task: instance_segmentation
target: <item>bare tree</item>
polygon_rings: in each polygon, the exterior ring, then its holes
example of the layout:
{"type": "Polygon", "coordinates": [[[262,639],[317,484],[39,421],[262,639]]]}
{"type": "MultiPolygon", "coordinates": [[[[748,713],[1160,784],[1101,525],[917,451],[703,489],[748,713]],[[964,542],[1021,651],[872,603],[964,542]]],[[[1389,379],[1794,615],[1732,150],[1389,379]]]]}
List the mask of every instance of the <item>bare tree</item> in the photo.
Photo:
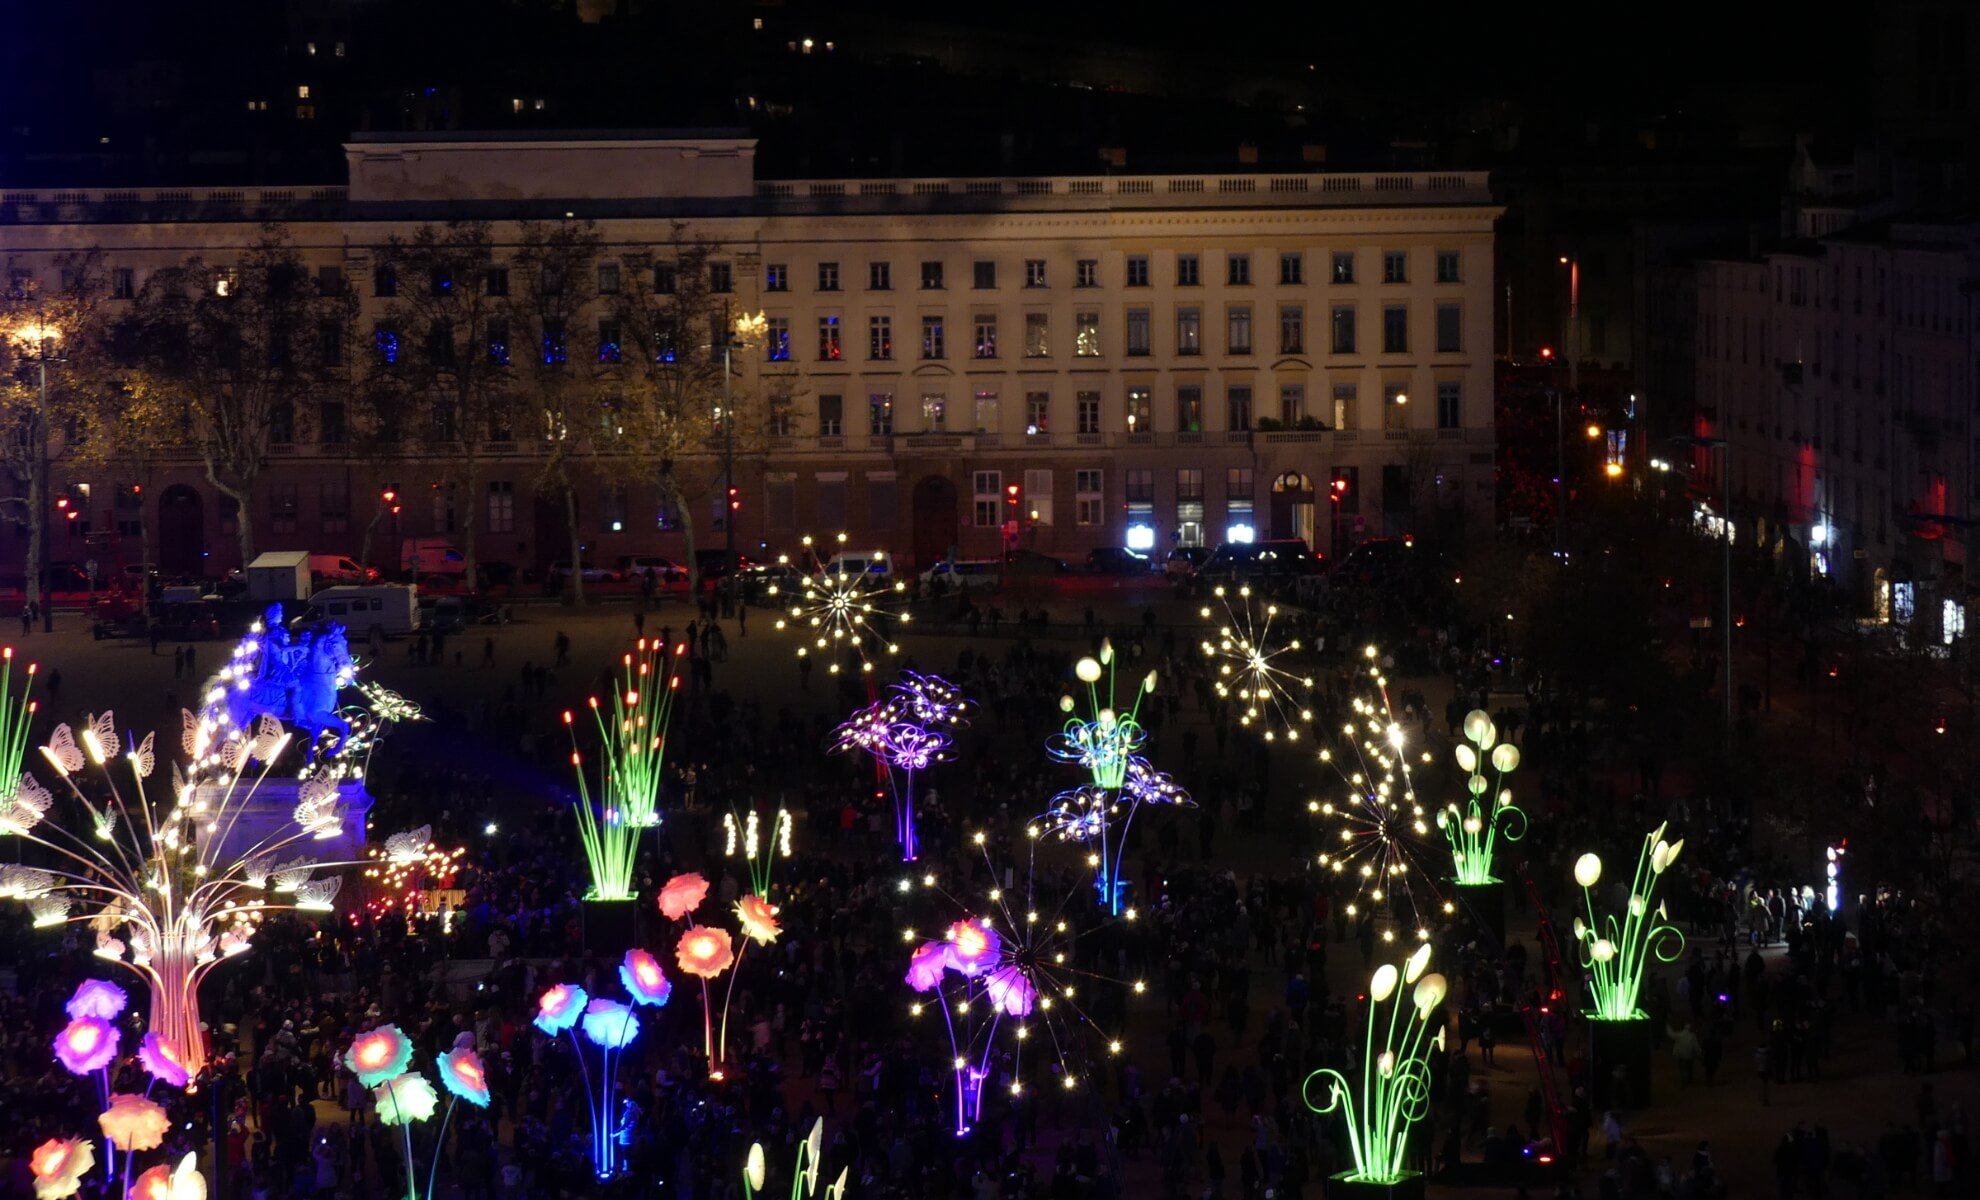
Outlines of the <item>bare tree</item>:
{"type": "Polygon", "coordinates": [[[561,494],[571,546],[566,598],[569,603],[583,604],[582,545],[577,498],[577,467],[591,457],[608,406],[604,397],[610,382],[598,372],[600,341],[585,325],[597,295],[597,266],[602,240],[592,221],[522,222],[510,292],[501,309],[513,332],[535,342],[529,363],[515,371],[516,396],[524,417],[541,438],[538,460],[538,488],[561,494]]]}
{"type": "Polygon", "coordinates": [[[629,252],[624,259],[632,284],[611,297],[614,327],[622,340],[623,358],[616,376],[620,401],[616,451],[601,468],[628,485],[654,484],[680,521],[692,591],[701,585],[694,511],[723,485],[725,439],[731,440],[737,457],[761,452],[765,430],[764,405],[741,381],[741,358],[762,332],[760,320],[734,312],[726,293],[717,291],[710,268],[719,248],[690,234],[677,222],[668,245],[629,252]],[[724,366],[731,372],[725,412],[724,366]],[[727,360],[722,352],[725,340],[732,348],[727,360]]]}
{"type": "Polygon", "coordinates": [[[219,266],[196,257],[153,274],[137,298],[118,340],[125,356],[153,394],[168,397],[184,414],[186,442],[201,459],[210,483],[237,504],[240,552],[245,565],[254,555],[253,492],[270,460],[270,445],[306,427],[318,401],[347,404],[354,373],[347,368],[357,305],[353,291],[342,280],[327,289],[313,286],[282,228],[269,224],[236,264],[219,266]]]}
{"type": "Polygon", "coordinates": [[[417,454],[455,494],[461,554],[470,586],[477,579],[480,490],[490,442],[509,440],[507,398],[515,377],[511,352],[527,343],[529,332],[511,326],[509,270],[496,258],[490,225],[480,221],[453,221],[441,226],[423,225],[409,238],[393,237],[381,251],[378,262],[398,280],[397,298],[387,309],[381,328],[404,343],[389,371],[375,371],[368,393],[373,411],[371,430],[397,432],[404,442],[378,446],[381,453],[417,454]]]}

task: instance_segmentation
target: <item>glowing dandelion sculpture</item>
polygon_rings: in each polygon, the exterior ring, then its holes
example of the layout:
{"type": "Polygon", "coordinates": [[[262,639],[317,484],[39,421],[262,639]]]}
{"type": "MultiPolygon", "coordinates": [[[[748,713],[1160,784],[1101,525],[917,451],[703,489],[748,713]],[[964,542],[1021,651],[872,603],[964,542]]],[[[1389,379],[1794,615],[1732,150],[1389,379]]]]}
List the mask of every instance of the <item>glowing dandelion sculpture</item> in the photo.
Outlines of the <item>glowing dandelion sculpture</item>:
{"type": "MultiPolygon", "coordinates": [[[[775,622],[777,630],[794,629],[804,636],[796,651],[801,658],[815,651],[826,658],[829,672],[836,675],[847,649],[859,656],[861,672],[872,672],[869,646],[883,648],[888,655],[898,652],[898,645],[887,637],[883,625],[890,615],[907,624],[911,615],[903,611],[897,614],[889,607],[906,600],[907,584],[875,570],[851,571],[830,568],[807,534],[797,566],[806,574],[791,596],[772,585],[770,595],[779,597],[785,612],[775,622]]],[[[871,557],[875,564],[885,563],[884,552],[874,551],[871,557]]],[[[843,531],[835,539],[841,551],[848,541],[843,531]]]]}
{"type": "Polygon", "coordinates": [[[1476,709],[1465,717],[1462,729],[1467,742],[1455,747],[1455,761],[1466,774],[1466,798],[1462,806],[1454,801],[1438,812],[1434,821],[1450,845],[1455,881],[1461,886],[1485,886],[1499,882],[1492,869],[1496,839],[1516,841],[1524,835],[1527,823],[1523,812],[1514,806],[1506,778],[1521,762],[1518,748],[1509,743],[1497,743],[1497,729],[1487,713],[1476,709]],[[1498,774],[1496,783],[1486,778],[1487,766],[1498,774]]]}
{"type": "Polygon", "coordinates": [[[1665,824],[1645,837],[1622,920],[1613,914],[1597,915],[1593,891],[1602,874],[1602,860],[1592,852],[1580,856],[1574,867],[1574,879],[1583,890],[1588,919],[1574,918],[1574,935],[1581,948],[1582,965],[1589,973],[1592,1003],[1591,1020],[1605,1022],[1638,1021],[1646,1016],[1639,1003],[1644,974],[1651,960],[1672,963],[1683,953],[1684,938],[1669,920],[1665,905],[1658,900],[1652,908],[1657,881],[1679,855],[1684,840],[1667,843],[1663,839],[1665,824]]]}
{"type": "MultiPolygon", "coordinates": [[[[593,697],[588,702],[599,737],[599,768],[595,786],[577,744],[574,717],[568,710],[563,719],[573,738],[572,762],[578,782],[576,810],[583,847],[593,882],[587,900],[613,902],[633,901],[637,891],[635,872],[641,837],[660,824],[660,801],[665,775],[666,730],[680,682],[678,666],[669,660],[660,642],[643,638],[621,660],[619,685],[606,704],[593,697]]],[[[685,643],[676,643],[674,658],[685,652],[685,643]]]]}
{"type": "MultiPolygon", "coordinates": [[[[1315,718],[1308,699],[1315,683],[1312,675],[1288,669],[1287,663],[1303,649],[1298,638],[1277,638],[1272,627],[1279,613],[1277,604],[1254,605],[1249,584],[1237,587],[1234,598],[1222,584],[1212,593],[1221,603],[1222,617],[1215,635],[1201,640],[1201,651],[1216,667],[1215,685],[1218,697],[1233,701],[1239,725],[1259,732],[1265,741],[1299,742],[1315,718]]],[[[1217,622],[1216,610],[1207,605],[1200,609],[1203,618],[1217,622]]]]}
{"type": "MultiPolygon", "coordinates": [[[[1433,906],[1449,914],[1456,906],[1436,896],[1425,867],[1426,839],[1431,827],[1414,789],[1406,732],[1394,716],[1376,647],[1364,648],[1365,673],[1374,693],[1352,698],[1353,717],[1340,729],[1340,752],[1323,746],[1318,759],[1334,769],[1343,787],[1338,799],[1310,800],[1308,809],[1328,826],[1317,861],[1323,870],[1354,880],[1357,895],[1344,909],[1350,918],[1362,916],[1365,906],[1386,907],[1397,919],[1412,918],[1418,940],[1428,940],[1430,932],[1423,916],[1433,906]],[[1419,883],[1427,889],[1424,896],[1415,894],[1419,883]]],[[[1382,941],[1393,942],[1394,929],[1383,929],[1382,941]]]]}
{"type": "MultiPolygon", "coordinates": [[[[95,954],[137,973],[151,990],[150,1028],[175,1046],[195,1075],[204,1065],[206,1052],[199,1014],[198,984],[216,964],[248,951],[262,918],[278,911],[329,912],[342,878],[313,876],[321,868],[359,865],[351,862],[317,863],[299,852],[304,843],[341,837],[343,814],[336,783],[324,777],[301,781],[292,820],[250,845],[236,849],[229,838],[292,738],[273,717],[259,717],[250,736],[225,738],[216,749],[206,740],[211,727],[186,714],[184,751],[207,772],[190,778],[174,766],[167,797],[156,797],[154,734],[120,748],[114,716],[106,711],[76,730],[58,725],[41,756],[66,789],[70,803],[61,807],[32,776],[18,772],[0,831],[36,846],[48,856],[45,863],[0,876],[0,893],[26,901],[40,926],[85,922],[96,931],[95,954]],[[94,767],[88,791],[79,778],[87,767],[94,767]]],[[[0,696],[0,707],[18,706],[17,698],[0,696]]]]}
{"type": "MultiPolygon", "coordinates": [[[[926,892],[943,898],[953,919],[936,918],[939,936],[925,942],[912,927],[903,931],[903,941],[911,947],[905,983],[918,995],[909,1012],[919,1019],[933,1009],[940,1013],[948,1044],[957,1136],[965,1135],[980,1119],[985,1088],[999,1069],[1000,1054],[1008,1059],[1006,1087],[1014,1102],[1025,1093],[1025,1051],[1036,1044],[1051,1059],[1062,1089],[1075,1089],[1101,1057],[1121,1054],[1120,1038],[1104,1034],[1080,1002],[1090,993],[1112,986],[1142,994],[1144,982],[1128,984],[1092,969],[1090,963],[1101,956],[1081,941],[1116,926],[1110,919],[1078,924],[1064,914],[1072,893],[1042,896],[1034,833],[1027,838],[1029,856],[1022,886],[1017,892],[993,886],[973,904],[942,890],[932,874],[900,882],[902,893],[926,892]]],[[[999,878],[983,832],[972,837],[983,852],[989,879],[999,878]]],[[[1129,908],[1121,919],[1133,922],[1137,913],[1129,908]]]]}
{"type": "Polygon", "coordinates": [[[1376,970],[1370,982],[1359,1088],[1339,1071],[1327,1068],[1312,1072],[1302,1086],[1302,1099],[1318,1114],[1343,1113],[1354,1167],[1333,1177],[1352,1184],[1393,1185],[1419,1173],[1405,1169],[1410,1129],[1427,1114],[1431,1097],[1430,1052],[1444,1049],[1446,1024],[1442,1008],[1447,989],[1443,975],[1425,972],[1432,948],[1422,944],[1400,969],[1386,962],[1376,970]],[[1328,1089],[1323,1103],[1308,1094],[1316,1081],[1324,1081],[1328,1089]]]}
{"type": "MultiPolygon", "coordinates": [[[[792,1174],[790,1200],[805,1200],[819,1195],[818,1182],[823,1165],[824,1135],[824,1120],[818,1117],[806,1138],[799,1143],[792,1174]]],[[[755,1142],[747,1154],[742,1174],[744,1200],[753,1200],[765,1185],[768,1173],[767,1161],[762,1145],[755,1142]]],[[[847,1187],[848,1168],[842,1168],[837,1179],[825,1188],[823,1200],[842,1200],[847,1187]]]]}
{"type": "Polygon", "coordinates": [[[973,707],[954,685],[937,676],[904,671],[886,696],[859,710],[834,730],[829,749],[836,753],[864,752],[874,759],[889,788],[895,808],[897,837],[905,862],[918,858],[914,797],[918,773],[951,757],[953,738],[949,731],[966,727],[973,707]]]}

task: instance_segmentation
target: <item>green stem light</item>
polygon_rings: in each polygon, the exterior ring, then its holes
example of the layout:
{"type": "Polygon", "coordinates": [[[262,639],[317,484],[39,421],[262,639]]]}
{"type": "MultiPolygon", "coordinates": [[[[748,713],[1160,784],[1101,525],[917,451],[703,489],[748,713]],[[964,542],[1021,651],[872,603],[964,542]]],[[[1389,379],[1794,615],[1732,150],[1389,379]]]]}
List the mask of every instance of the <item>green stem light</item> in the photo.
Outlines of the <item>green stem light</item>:
{"type": "Polygon", "coordinates": [[[1509,743],[1498,743],[1496,727],[1484,710],[1473,710],[1464,719],[1463,730],[1467,743],[1457,746],[1454,757],[1467,776],[1464,804],[1450,803],[1437,814],[1436,821],[1452,851],[1454,881],[1461,886],[1478,886],[1499,882],[1492,868],[1497,840],[1518,841],[1528,828],[1525,814],[1513,805],[1506,778],[1521,762],[1518,748],[1509,743]],[[1489,765],[1497,774],[1496,787],[1484,774],[1489,765]]]}
{"type": "Polygon", "coordinates": [[[1684,940],[1660,902],[1652,907],[1656,882],[1680,853],[1684,841],[1664,842],[1666,824],[1645,836],[1623,916],[1597,913],[1593,893],[1602,871],[1601,859],[1593,853],[1583,854],[1574,867],[1575,880],[1583,888],[1587,920],[1575,918],[1574,935],[1582,950],[1582,965],[1588,970],[1592,1002],[1591,1019],[1610,1021],[1636,1020],[1646,1015],[1640,1006],[1641,985],[1651,960],[1672,963],[1683,953],[1684,940]]]}
{"type": "Polygon", "coordinates": [[[1386,963],[1370,979],[1359,1095],[1342,1073],[1329,1067],[1311,1073],[1302,1088],[1302,1097],[1311,1109],[1323,1115],[1340,1109],[1346,1122],[1353,1169],[1337,1177],[1354,1183],[1392,1184],[1404,1178],[1409,1131],[1428,1111],[1430,1096],[1430,1050],[1443,1050],[1445,1039],[1442,1005],[1448,987],[1441,974],[1424,974],[1432,949],[1425,943],[1400,968],[1386,963]],[[1317,1104],[1304,1091],[1324,1076],[1328,1086],[1327,1099],[1317,1104]],[[1389,1010],[1381,1044],[1374,1041],[1384,1008],[1389,1010]]]}
{"type": "Polygon", "coordinates": [[[641,836],[660,822],[659,803],[665,776],[665,733],[679,685],[679,674],[669,670],[661,643],[641,638],[636,651],[623,655],[620,683],[606,708],[595,696],[589,703],[600,738],[600,767],[596,797],[581,754],[576,748],[573,716],[566,711],[565,723],[572,731],[574,746],[572,756],[578,787],[576,811],[581,839],[593,882],[588,900],[630,900],[636,897],[635,869],[641,836]]]}

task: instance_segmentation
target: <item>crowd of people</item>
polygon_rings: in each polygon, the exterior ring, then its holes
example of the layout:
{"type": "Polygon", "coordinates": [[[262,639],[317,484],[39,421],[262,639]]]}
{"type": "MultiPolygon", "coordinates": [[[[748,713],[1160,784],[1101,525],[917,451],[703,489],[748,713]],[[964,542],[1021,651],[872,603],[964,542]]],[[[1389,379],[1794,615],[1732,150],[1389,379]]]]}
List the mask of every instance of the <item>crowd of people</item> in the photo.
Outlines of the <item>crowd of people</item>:
{"type": "MultiPolygon", "coordinates": [[[[626,1056],[613,1115],[630,1169],[606,1185],[591,1175],[584,1076],[571,1044],[531,1025],[536,996],[558,981],[612,993],[617,956],[586,945],[585,879],[570,810],[569,735],[529,701],[566,692],[554,676],[588,677],[564,636],[468,712],[437,707],[378,754],[376,829],[432,824],[436,842],[469,848],[452,879],[459,907],[410,913],[398,897],[352,896],[334,918],[269,922],[249,955],[212,974],[203,1009],[223,1072],[207,1089],[176,1104],[173,1148],[223,1147],[218,1198],[384,1196],[406,1190],[401,1140],[340,1060],[355,1034],[390,1021],[413,1038],[416,1068],[448,1048],[472,1044],[488,1067],[492,1105],[413,1132],[419,1176],[438,1158],[436,1197],[733,1196],[748,1145],[763,1142],[775,1178],[817,1118],[826,1119],[825,1180],[846,1168],[853,1198],[1309,1197],[1348,1161],[1341,1114],[1315,1112],[1303,1084],[1317,1068],[1360,1071],[1361,979],[1411,942],[1415,913],[1346,910],[1352,889],[1310,865],[1329,829],[1305,812],[1312,789],[1294,759],[1234,733],[1193,630],[1081,613],[974,623],[950,661],[911,647],[903,663],[944,674],[975,702],[952,763],[927,772],[917,799],[922,854],[910,872],[896,861],[892,801],[865,759],[825,755],[832,716],[789,703],[728,667],[720,606],[638,614],[639,632],[683,648],[684,697],[672,720],[666,821],[642,858],[639,940],[671,970],[674,933],[650,899],[673,873],[700,871],[724,906],[749,886],[744,863],[722,855],[721,815],[750,807],[794,814],[795,856],[773,866],[784,935],[741,967],[728,1021],[731,1068],[715,1080],[701,1054],[700,996],[681,983],[626,1056]],[[902,928],[933,928],[938,893],[964,906],[1017,885],[1079,924],[1080,1001],[1051,1038],[997,1050],[981,1119],[959,1139],[939,1028],[911,1018],[902,928]],[[1194,793],[1194,806],[1142,819],[1124,866],[1134,921],[1104,916],[1077,854],[1025,830],[1070,771],[1039,752],[1078,658],[1108,640],[1135,678],[1152,668],[1160,684],[1142,711],[1153,759],[1194,793]]],[[[1585,849],[1632,861],[1643,831],[1666,819],[1687,835],[1686,861],[1662,894],[1693,940],[1645,996],[1684,1087],[1752,1086],[1756,1104],[1822,1078],[1839,1015],[1879,1017],[1896,1029],[1904,1070],[1926,1076],[1971,1053],[1972,1014],[1935,975],[1936,913],[1895,892],[1872,895],[1847,924],[1804,896],[1790,867],[1751,859],[1740,797],[1695,781],[1665,785],[1662,763],[1618,724],[1593,719],[1496,655],[1438,588],[1390,581],[1383,589],[1339,589],[1282,620],[1312,651],[1316,726],[1335,727],[1367,685],[1361,646],[1381,643],[1405,737],[1444,758],[1464,712],[1483,707],[1527,753],[1520,803],[1533,817],[1508,894],[1517,914],[1569,913],[1570,863],[1585,849]]],[[[1536,1160],[1590,1167],[1600,1196],[1709,1199],[1726,1193],[1708,1144],[1680,1163],[1642,1147],[1623,1112],[1593,1109],[1597,1081],[1556,1000],[1579,987],[1579,967],[1560,930],[1502,945],[1464,917],[1436,925],[1434,963],[1452,979],[1449,1052],[1436,1057],[1416,1158],[1432,1169],[1486,1168],[1540,1190],[1536,1160]],[[1526,1028],[1561,1070],[1557,1086],[1506,1100],[1494,1054],[1526,1028]]],[[[94,1128],[95,1091],[54,1064],[46,1049],[70,987],[104,971],[83,929],[59,935],[9,926],[17,992],[0,1000],[0,1149],[17,1184],[24,1152],[47,1136],[94,1128]]],[[[1968,1179],[1966,1115],[1927,1084],[1914,1119],[1831,1147],[1826,1129],[1796,1127],[1772,1160],[1784,1195],[1837,1183],[1874,1197],[1909,1180],[1968,1179]]],[[[844,710],[867,700],[856,670],[832,677],[844,710]]]]}

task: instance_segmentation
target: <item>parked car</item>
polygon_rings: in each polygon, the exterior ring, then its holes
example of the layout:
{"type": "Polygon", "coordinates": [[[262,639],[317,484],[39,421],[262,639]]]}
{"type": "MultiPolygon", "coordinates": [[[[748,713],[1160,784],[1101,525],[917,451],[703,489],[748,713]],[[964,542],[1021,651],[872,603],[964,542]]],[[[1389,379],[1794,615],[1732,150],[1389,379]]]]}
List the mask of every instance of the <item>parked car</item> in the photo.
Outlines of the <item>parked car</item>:
{"type": "Polygon", "coordinates": [[[1174,548],[1169,554],[1164,564],[1164,572],[1172,580],[1186,580],[1195,575],[1204,562],[1208,560],[1211,551],[1206,547],[1195,546],[1174,548]]]}
{"type": "Polygon", "coordinates": [[[892,574],[893,566],[891,557],[885,551],[845,551],[837,553],[824,565],[823,572],[827,574],[868,574],[886,576],[892,574]]]}
{"type": "MultiPolygon", "coordinates": [[[[578,573],[583,582],[590,583],[619,581],[622,575],[616,570],[598,565],[591,560],[586,559],[579,562],[578,573]]],[[[563,582],[572,572],[571,560],[559,560],[552,563],[547,574],[547,581],[553,590],[561,588],[563,582]]]]}
{"type": "Polygon", "coordinates": [[[1010,576],[1028,576],[1061,575],[1071,572],[1072,568],[1066,561],[1032,549],[1018,549],[1010,552],[1005,561],[1005,573],[1010,576]]]}
{"type": "Polygon", "coordinates": [[[1227,542],[1219,546],[1198,570],[1198,575],[1205,579],[1219,581],[1271,578],[1293,578],[1322,573],[1322,560],[1307,545],[1302,538],[1262,540],[1244,543],[1227,542]]]}
{"type": "Polygon", "coordinates": [[[666,557],[657,555],[621,555],[616,562],[622,579],[641,579],[650,571],[659,583],[675,583],[687,579],[687,570],[666,557]]]}
{"type": "Polygon", "coordinates": [[[353,558],[339,555],[310,553],[308,557],[308,569],[315,583],[357,584],[375,582],[381,577],[378,569],[362,565],[353,558]]]}
{"type": "Polygon", "coordinates": [[[1102,546],[1089,551],[1086,557],[1086,564],[1089,570],[1102,574],[1121,575],[1145,574],[1153,570],[1153,565],[1148,556],[1136,551],[1116,546],[1102,546]]]}
{"type": "Polygon", "coordinates": [[[963,591],[994,590],[1001,582],[1003,563],[997,559],[940,561],[921,573],[920,580],[924,587],[932,589],[938,586],[948,592],[963,591]]]}
{"type": "Polygon", "coordinates": [[[751,564],[738,574],[744,582],[744,594],[749,602],[775,608],[787,607],[793,598],[801,594],[804,576],[798,569],[787,562],[751,564]]]}

